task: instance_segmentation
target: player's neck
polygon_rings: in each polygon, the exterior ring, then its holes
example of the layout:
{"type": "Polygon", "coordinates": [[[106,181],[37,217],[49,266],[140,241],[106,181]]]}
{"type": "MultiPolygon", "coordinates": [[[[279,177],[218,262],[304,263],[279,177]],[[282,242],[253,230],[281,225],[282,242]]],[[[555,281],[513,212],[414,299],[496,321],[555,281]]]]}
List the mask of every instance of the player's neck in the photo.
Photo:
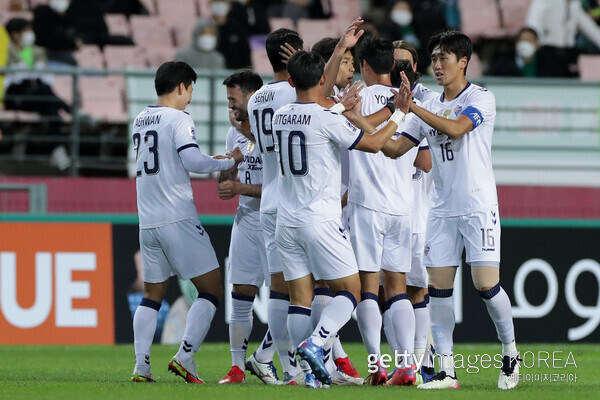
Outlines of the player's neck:
{"type": "Polygon", "coordinates": [[[296,90],[297,96],[296,101],[300,103],[315,103],[320,104],[325,98],[321,90],[321,86],[318,85],[308,90],[296,90]]]}
{"type": "Polygon", "coordinates": [[[450,83],[444,87],[444,100],[449,101],[454,100],[465,88],[468,84],[464,76],[461,77],[450,83]]]}
{"type": "Polygon", "coordinates": [[[172,97],[173,96],[164,95],[166,96],[159,96],[157,101],[156,106],[164,107],[168,107],[180,110],[184,110],[186,108],[185,107],[182,109],[179,107],[177,99],[172,97]]]}
{"type": "Polygon", "coordinates": [[[389,86],[392,86],[391,79],[389,74],[376,74],[378,75],[373,75],[369,80],[365,79],[365,83],[367,86],[371,86],[377,84],[389,86]]]}
{"type": "Polygon", "coordinates": [[[286,69],[282,71],[276,72],[274,73],[273,82],[283,81],[287,81],[290,75],[289,74],[286,69]]]}

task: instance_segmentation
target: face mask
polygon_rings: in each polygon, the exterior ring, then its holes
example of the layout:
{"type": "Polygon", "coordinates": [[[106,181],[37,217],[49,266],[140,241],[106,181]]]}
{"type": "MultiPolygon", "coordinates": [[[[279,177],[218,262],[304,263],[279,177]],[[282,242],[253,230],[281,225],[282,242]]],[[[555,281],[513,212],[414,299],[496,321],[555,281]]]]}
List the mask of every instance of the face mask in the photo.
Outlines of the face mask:
{"type": "Polygon", "coordinates": [[[57,13],[62,14],[68,9],[69,5],[69,1],[67,0],[51,0],[49,4],[49,6],[57,12],[57,13]]]}
{"type": "Polygon", "coordinates": [[[212,51],[216,48],[217,40],[216,36],[209,34],[202,34],[197,38],[197,42],[196,43],[198,47],[200,50],[208,52],[208,51],[212,51]]]}
{"type": "Polygon", "coordinates": [[[228,5],[226,2],[220,1],[216,1],[211,4],[211,8],[213,16],[216,17],[224,17],[227,15],[228,11],[228,5]]]}
{"type": "Polygon", "coordinates": [[[409,25],[412,21],[412,14],[410,11],[402,9],[396,9],[398,10],[394,10],[391,14],[391,20],[395,23],[400,26],[405,26],[409,25]]]}
{"type": "Polygon", "coordinates": [[[23,47],[32,46],[35,42],[36,37],[33,31],[27,30],[29,31],[24,32],[21,39],[21,44],[23,47]]]}
{"type": "Polygon", "coordinates": [[[522,40],[522,41],[517,42],[516,47],[516,51],[518,55],[522,58],[530,58],[534,55],[536,50],[536,46],[532,43],[531,42],[522,40]]]}

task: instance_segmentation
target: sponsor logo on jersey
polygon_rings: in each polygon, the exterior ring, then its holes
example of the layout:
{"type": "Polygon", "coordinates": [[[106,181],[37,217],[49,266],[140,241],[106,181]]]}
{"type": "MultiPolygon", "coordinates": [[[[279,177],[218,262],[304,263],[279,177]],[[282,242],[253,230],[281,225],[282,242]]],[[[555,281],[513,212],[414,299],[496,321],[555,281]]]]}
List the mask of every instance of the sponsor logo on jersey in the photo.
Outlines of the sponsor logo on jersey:
{"type": "Polygon", "coordinates": [[[190,127],[192,126],[188,127],[188,131],[189,135],[192,139],[196,140],[195,131],[194,127],[190,127]]]}
{"type": "Polygon", "coordinates": [[[247,148],[247,152],[250,153],[254,150],[255,146],[254,142],[248,141],[247,148]]]}
{"type": "Polygon", "coordinates": [[[425,255],[429,255],[430,250],[431,248],[429,244],[426,244],[424,248],[424,253],[425,255]]]}
{"type": "Polygon", "coordinates": [[[459,114],[461,113],[463,109],[462,106],[457,106],[456,108],[455,106],[454,112],[455,116],[461,115],[459,114]]]}

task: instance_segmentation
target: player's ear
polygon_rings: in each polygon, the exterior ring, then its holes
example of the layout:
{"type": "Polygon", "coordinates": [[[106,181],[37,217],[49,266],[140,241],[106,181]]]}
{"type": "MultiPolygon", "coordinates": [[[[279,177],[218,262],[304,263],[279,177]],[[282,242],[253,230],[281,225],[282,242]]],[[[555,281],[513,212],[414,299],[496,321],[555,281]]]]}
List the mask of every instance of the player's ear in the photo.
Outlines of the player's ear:
{"type": "Polygon", "coordinates": [[[288,77],[288,83],[289,83],[291,87],[295,88],[294,82],[293,81],[291,77],[288,77]]]}
{"type": "Polygon", "coordinates": [[[327,79],[325,74],[323,74],[320,80],[319,85],[322,86],[325,84],[326,80],[327,79]]]}
{"type": "Polygon", "coordinates": [[[462,69],[465,69],[467,67],[468,61],[466,56],[465,56],[461,58],[459,62],[462,69]]]}

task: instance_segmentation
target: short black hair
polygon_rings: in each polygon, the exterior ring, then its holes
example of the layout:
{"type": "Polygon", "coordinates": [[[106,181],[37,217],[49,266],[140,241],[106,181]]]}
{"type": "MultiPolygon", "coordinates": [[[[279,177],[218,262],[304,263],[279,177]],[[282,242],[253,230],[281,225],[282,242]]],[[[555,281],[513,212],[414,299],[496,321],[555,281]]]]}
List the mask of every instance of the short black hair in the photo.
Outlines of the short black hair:
{"type": "Polygon", "coordinates": [[[420,75],[419,73],[414,71],[409,60],[395,60],[394,67],[390,73],[390,77],[392,85],[398,87],[401,85],[402,81],[401,76],[401,72],[405,73],[410,83],[411,87],[413,86],[415,82],[419,79],[420,75]]]}
{"type": "Polygon", "coordinates": [[[395,49],[399,49],[408,51],[411,55],[413,59],[413,63],[416,64],[418,63],[418,53],[416,49],[412,44],[407,41],[403,40],[397,40],[393,42],[394,48],[395,49]]]}
{"type": "Polygon", "coordinates": [[[311,51],[315,52],[321,55],[325,61],[328,61],[331,57],[334,51],[334,50],[340,39],[331,37],[327,37],[320,40],[312,46],[311,51]]]}
{"type": "Polygon", "coordinates": [[[431,55],[434,49],[438,48],[443,52],[456,55],[457,61],[464,57],[467,57],[467,65],[464,71],[466,75],[467,67],[473,52],[473,47],[471,39],[466,35],[459,31],[454,29],[447,29],[439,32],[430,38],[428,45],[428,51],[431,55]]]}
{"type": "Polygon", "coordinates": [[[266,49],[268,58],[272,66],[274,72],[284,71],[287,65],[282,62],[282,56],[278,53],[282,52],[281,46],[287,43],[297,50],[301,50],[303,46],[303,41],[297,32],[286,28],[281,28],[268,35],[266,42],[266,49]]]}
{"type": "Polygon", "coordinates": [[[394,48],[392,42],[389,40],[379,36],[369,36],[362,41],[358,55],[361,65],[362,65],[364,59],[366,61],[376,74],[387,74],[392,70],[394,63],[393,54],[394,48]]]}
{"type": "Polygon", "coordinates": [[[25,19],[21,18],[12,18],[7,22],[6,26],[6,30],[9,35],[16,32],[20,32],[24,30],[28,27],[31,26],[31,22],[25,19]]]}
{"type": "Polygon", "coordinates": [[[196,83],[197,75],[191,66],[185,62],[179,61],[170,61],[162,64],[157,70],[155,78],[155,89],[158,96],[169,94],[178,87],[182,82],[187,89],[192,82],[196,83]]]}
{"type": "Polygon", "coordinates": [[[524,26],[526,27],[522,27],[518,32],[515,37],[517,38],[522,35],[521,34],[525,32],[529,32],[533,34],[535,37],[537,41],[538,37],[539,39],[538,34],[535,29],[531,28],[532,27],[524,26]]]}
{"type": "Polygon", "coordinates": [[[223,85],[227,86],[229,88],[234,88],[235,86],[239,86],[241,91],[246,95],[250,92],[254,92],[261,88],[263,84],[263,80],[259,75],[252,71],[248,69],[244,69],[234,73],[229,76],[223,81],[223,85]]]}
{"type": "Polygon", "coordinates": [[[288,61],[287,68],[295,87],[299,90],[307,90],[318,85],[319,82],[324,73],[325,66],[325,62],[322,56],[315,52],[300,51],[293,54],[288,61]]]}

